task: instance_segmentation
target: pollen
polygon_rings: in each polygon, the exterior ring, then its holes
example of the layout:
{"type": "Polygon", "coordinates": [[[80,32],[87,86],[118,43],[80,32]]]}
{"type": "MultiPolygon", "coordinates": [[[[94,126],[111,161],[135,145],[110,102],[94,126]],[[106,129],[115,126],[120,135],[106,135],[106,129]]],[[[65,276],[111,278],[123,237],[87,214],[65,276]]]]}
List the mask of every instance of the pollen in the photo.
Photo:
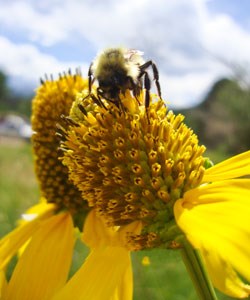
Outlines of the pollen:
{"type": "Polygon", "coordinates": [[[174,239],[180,234],[174,221],[173,205],[186,191],[199,185],[203,177],[205,160],[203,156],[206,147],[200,145],[196,135],[183,122],[184,117],[168,110],[163,101],[151,93],[151,102],[148,108],[143,105],[144,93],[136,98],[128,92],[120,96],[125,109],[121,110],[109,101],[101,100],[105,104],[105,108],[92,101],[90,97],[84,92],[78,95],[72,108],[70,117],[78,125],[72,125],[65,131],[65,139],[60,146],[64,149],[62,160],[64,165],[68,167],[70,179],[78,188],[91,207],[96,207],[98,212],[104,217],[110,226],[122,226],[137,221],[142,221],[143,228],[140,234],[131,234],[128,239],[134,250],[155,247],[172,247],[177,244],[174,239]],[[83,106],[86,113],[79,114],[79,106],[83,106]]]}
{"type": "Polygon", "coordinates": [[[68,171],[58,158],[59,156],[59,139],[56,135],[57,127],[57,123],[62,122],[61,115],[68,115],[72,104],[77,93],[87,87],[87,81],[83,79],[79,73],[72,75],[70,73],[60,76],[58,80],[48,79],[41,81],[41,85],[38,89],[32,103],[32,128],[34,132],[32,138],[32,142],[36,175],[39,183],[42,196],[50,203],[56,203],[59,209],[66,209],[74,213],[80,210],[86,205],[86,201],[82,200],[81,194],[78,190],[68,179],[68,171]]]}

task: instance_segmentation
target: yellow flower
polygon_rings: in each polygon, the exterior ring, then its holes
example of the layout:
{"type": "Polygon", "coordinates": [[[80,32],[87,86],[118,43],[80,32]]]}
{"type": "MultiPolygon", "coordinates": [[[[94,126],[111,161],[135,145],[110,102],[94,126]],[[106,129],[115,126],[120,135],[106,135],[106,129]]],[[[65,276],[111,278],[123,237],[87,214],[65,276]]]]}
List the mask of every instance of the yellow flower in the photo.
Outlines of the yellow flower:
{"type": "MultiPolygon", "coordinates": [[[[95,208],[109,226],[119,226],[120,230],[135,221],[143,225],[140,232],[128,231],[126,243],[131,250],[160,247],[171,249],[186,248],[186,238],[195,249],[200,250],[214,285],[224,293],[237,297],[246,297],[250,292],[249,287],[240,280],[236,273],[238,272],[249,281],[250,267],[248,261],[249,253],[249,208],[248,204],[250,179],[233,179],[250,173],[249,167],[250,151],[206,170],[208,161],[203,155],[206,147],[198,145],[198,138],[183,122],[183,116],[175,115],[164,106],[163,101],[151,94],[151,104],[147,109],[141,104],[144,100],[143,94],[135,99],[128,91],[120,97],[124,109],[119,109],[109,102],[102,99],[105,108],[99,105],[96,100],[85,92],[78,96],[71,110],[70,116],[72,123],[65,132],[61,147],[64,151],[63,162],[69,169],[69,178],[78,188],[91,207],[95,208]]],[[[200,291],[204,299],[216,299],[214,295],[207,298],[201,287],[200,291]]]]}
{"type": "MultiPolygon", "coordinates": [[[[82,79],[79,74],[74,75],[68,74],[55,81],[45,80],[39,88],[33,101],[32,122],[32,128],[34,132],[32,139],[32,143],[34,155],[35,169],[42,197],[40,203],[29,209],[23,216],[18,227],[0,240],[0,268],[3,269],[9,261],[31,238],[35,237],[42,226],[49,220],[56,220],[60,215],[67,225],[67,231],[73,230],[73,223],[76,213],[76,209],[80,208],[87,213],[86,208],[87,207],[78,190],[68,181],[67,170],[58,159],[58,151],[59,141],[55,134],[57,129],[55,124],[60,121],[61,114],[68,114],[73,101],[77,92],[81,91],[87,85],[87,81],[82,79]],[[69,216],[72,221],[67,221],[69,216]]],[[[71,251],[72,246],[69,241],[68,248],[66,251],[71,251]]],[[[60,222],[64,227],[64,221],[60,222]]]]}
{"type": "MultiPolygon", "coordinates": [[[[59,138],[64,129],[60,123],[67,127],[68,123],[73,123],[65,117],[62,121],[61,115],[68,115],[76,94],[86,87],[88,82],[79,75],[66,74],[57,80],[46,80],[38,90],[33,102],[32,127],[35,132],[32,138],[36,172],[42,196],[40,203],[30,208],[23,216],[18,227],[0,240],[0,300],[64,300],[72,299],[115,300],[130,300],[132,296],[132,273],[130,259],[130,251],[125,246],[126,228],[108,228],[100,217],[96,215],[95,211],[90,209],[78,190],[68,179],[67,169],[58,158],[59,138]],[[86,261],[68,282],[68,274],[72,260],[77,231],[76,228],[83,232],[83,241],[92,250],[86,261]],[[5,278],[4,270],[9,261],[19,251],[20,257],[8,283],[5,278]],[[114,265],[113,258],[121,260],[114,265]],[[109,269],[109,274],[102,275],[109,269]],[[115,273],[116,279],[112,280],[115,273]]],[[[135,223],[129,226],[135,231],[139,224],[135,223]]]]}
{"type": "Polygon", "coordinates": [[[105,103],[106,109],[97,105],[84,93],[79,94],[76,101],[72,107],[70,116],[76,124],[69,127],[65,134],[65,139],[61,147],[64,151],[63,162],[69,169],[69,178],[78,188],[91,207],[95,207],[111,226],[121,226],[136,221],[143,222],[143,230],[140,235],[135,236],[131,235],[130,247],[140,249],[155,247],[165,247],[176,248],[175,238],[176,234],[181,233],[174,222],[173,204],[182,196],[184,192],[200,184],[205,170],[204,165],[206,159],[201,156],[205,150],[205,146],[199,146],[197,137],[183,122],[183,115],[175,116],[172,111],[168,112],[162,100],[151,103],[147,111],[143,105],[139,105],[139,101],[143,102],[143,94],[137,100],[131,96],[129,92],[122,99],[125,106],[123,113],[110,103],[105,103]],[[84,107],[85,113],[81,113],[79,106],[84,107]]]}
{"type": "Polygon", "coordinates": [[[178,200],[174,207],[176,222],[185,233],[189,241],[195,248],[200,250],[205,261],[208,272],[215,286],[225,293],[233,297],[244,298],[250,294],[250,286],[243,283],[236,274],[238,273],[244,278],[250,281],[250,259],[249,261],[250,249],[249,245],[250,239],[250,228],[249,224],[250,207],[249,203],[250,197],[250,179],[246,178],[237,178],[250,174],[250,150],[225,161],[206,170],[200,186],[185,193],[182,199],[178,200]]]}
{"type": "Polygon", "coordinates": [[[65,209],[74,214],[80,210],[86,208],[86,204],[83,200],[79,192],[68,179],[67,168],[58,160],[59,154],[59,138],[55,133],[60,130],[56,127],[64,121],[61,118],[62,115],[68,116],[72,104],[75,99],[76,94],[86,88],[88,83],[87,80],[82,78],[80,74],[71,75],[70,73],[62,76],[57,80],[47,80],[40,86],[32,103],[32,128],[34,132],[32,138],[32,142],[35,166],[35,170],[40,188],[41,195],[49,203],[55,204],[59,210],[65,209]]]}
{"type": "Polygon", "coordinates": [[[55,135],[56,131],[56,123],[60,121],[60,115],[68,113],[77,92],[81,91],[88,83],[78,74],[74,75],[68,74],[55,81],[46,80],[38,90],[33,102],[32,127],[35,133],[32,138],[36,174],[38,179],[42,196],[41,202],[28,210],[24,215],[18,227],[0,240],[0,267],[2,271],[14,255],[21,250],[22,254],[9,283],[4,285],[2,299],[48,299],[65,284],[70,267],[75,239],[74,226],[74,213],[80,205],[83,210],[86,205],[77,189],[68,181],[67,170],[58,159],[58,150],[59,142],[55,135]]]}

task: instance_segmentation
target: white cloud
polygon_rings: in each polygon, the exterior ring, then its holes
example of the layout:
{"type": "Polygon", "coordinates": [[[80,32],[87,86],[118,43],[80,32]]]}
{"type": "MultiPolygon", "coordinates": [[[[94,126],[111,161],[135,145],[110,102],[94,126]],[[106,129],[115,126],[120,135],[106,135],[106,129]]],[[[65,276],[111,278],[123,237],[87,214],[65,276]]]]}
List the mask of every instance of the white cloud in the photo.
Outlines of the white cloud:
{"type": "Polygon", "coordinates": [[[66,25],[60,13],[58,14],[56,7],[53,11],[43,12],[36,9],[35,3],[23,1],[11,1],[9,2],[1,3],[0,18],[0,24],[8,29],[11,29],[15,32],[26,35],[26,38],[32,42],[36,42],[41,44],[45,46],[50,46],[60,41],[65,40],[68,38],[66,25]]]}
{"type": "Polygon", "coordinates": [[[206,26],[204,26],[204,35],[208,39],[204,39],[204,44],[208,50],[212,53],[220,57],[233,61],[242,61],[250,59],[249,55],[250,51],[250,32],[245,31],[228,16],[226,15],[220,15],[215,17],[214,17],[206,22],[206,26]]]}
{"type": "Polygon", "coordinates": [[[188,39],[197,38],[198,26],[202,11],[201,0],[183,0],[173,1],[155,0],[153,6],[151,1],[147,0],[133,1],[135,0],[118,1],[112,0],[103,2],[101,1],[81,1],[76,0],[52,1],[43,1],[43,6],[39,2],[18,0],[14,1],[1,3],[0,18],[1,23],[14,30],[22,31],[26,32],[28,38],[42,44],[49,45],[72,38],[71,33],[74,32],[83,36],[96,45],[102,47],[107,44],[114,43],[134,42],[140,45],[140,40],[156,41],[158,45],[160,37],[162,42],[172,41],[171,47],[188,44],[185,33],[188,33],[188,39]]]}
{"type": "MultiPolygon", "coordinates": [[[[208,0],[178,0],[174,1],[154,0],[153,5],[151,0],[129,0],[119,1],[111,0],[107,1],[50,0],[39,1],[27,0],[13,0],[0,3],[0,25],[8,31],[17,32],[26,40],[26,44],[17,44],[1,37],[0,44],[1,53],[3,46],[9,54],[7,58],[0,58],[0,63],[5,66],[10,74],[22,76],[30,80],[45,73],[58,73],[62,68],[67,69],[70,65],[73,69],[77,63],[68,53],[69,59],[73,62],[65,63],[60,61],[54,56],[42,53],[40,45],[48,47],[60,43],[77,44],[88,42],[97,51],[106,46],[125,45],[145,51],[145,57],[149,59],[153,58],[159,67],[163,89],[176,106],[185,106],[197,102],[215,79],[231,72],[222,61],[239,63],[249,61],[250,45],[250,32],[238,25],[230,16],[224,14],[211,15],[206,8],[208,0]]],[[[85,65],[89,65],[89,60],[85,65]]]]}
{"type": "Polygon", "coordinates": [[[69,68],[73,69],[80,67],[87,71],[87,66],[73,61],[65,63],[58,60],[54,57],[41,52],[35,47],[29,44],[17,44],[13,43],[4,37],[0,36],[0,45],[1,53],[6,54],[0,56],[0,66],[9,76],[13,76],[17,78],[22,78],[23,81],[31,82],[33,84],[38,81],[38,79],[46,74],[50,75],[51,74],[57,75],[61,72],[69,70],[69,68]]]}
{"type": "Polygon", "coordinates": [[[163,76],[163,81],[167,85],[162,86],[163,94],[168,96],[166,100],[170,107],[181,108],[191,106],[198,104],[200,100],[204,98],[210,87],[211,81],[217,77],[210,73],[206,73],[202,75],[199,73],[191,73],[181,76],[172,76],[165,78],[163,76]]]}

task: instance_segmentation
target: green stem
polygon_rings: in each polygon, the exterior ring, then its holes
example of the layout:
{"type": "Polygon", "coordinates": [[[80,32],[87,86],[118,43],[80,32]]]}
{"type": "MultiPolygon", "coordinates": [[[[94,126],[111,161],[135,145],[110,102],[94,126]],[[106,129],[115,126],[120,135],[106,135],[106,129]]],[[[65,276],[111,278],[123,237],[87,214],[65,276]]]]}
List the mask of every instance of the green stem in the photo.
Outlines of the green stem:
{"type": "Polygon", "coordinates": [[[183,248],[181,250],[182,258],[185,264],[187,270],[190,276],[195,287],[196,291],[198,295],[201,300],[217,300],[217,298],[215,292],[208,275],[205,268],[204,264],[198,250],[193,249],[191,245],[185,240],[186,241],[182,241],[183,248]]]}

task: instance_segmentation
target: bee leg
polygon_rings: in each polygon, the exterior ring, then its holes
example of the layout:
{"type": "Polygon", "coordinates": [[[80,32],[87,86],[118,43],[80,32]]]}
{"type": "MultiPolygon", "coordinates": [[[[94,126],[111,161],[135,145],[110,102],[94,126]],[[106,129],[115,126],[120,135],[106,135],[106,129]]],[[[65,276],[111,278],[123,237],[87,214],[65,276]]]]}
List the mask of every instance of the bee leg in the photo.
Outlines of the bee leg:
{"type": "Polygon", "coordinates": [[[144,75],[144,84],[146,92],[145,97],[145,107],[148,108],[150,103],[150,91],[151,85],[149,77],[147,72],[145,72],[144,75]]]}
{"type": "Polygon", "coordinates": [[[101,99],[102,96],[104,98],[102,94],[102,92],[98,86],[97,91],[97,97],[93,94],[91,92],[91,97],[94,102],[101,107],[103,107],[106,111],[107,109],[102,100],[101,99]]]}
{"type": "Polygon", "coordinates": [[[138,78],[139,83],[136,85],[131,77],[128,77],[130,84],[130,88],[129,88],[132,92],[133,96],[136,100],[139,106],[141,104],[138,98],[138,96],[139,96],[142,89],[142,86],[140,82],[140,78],[139,80],[138,78]]]}
{"type": "Polygon", "coordinates": [[[93,74],[92,73],[92,68],[93,62],[92,62],[89,67],[88,74],[88,82],[89,94],[91,93],[92,87],[94,80],[94,78],[92,78],[93,74]]]}
{"type": "Polygon", "coordinates": [[[157,90],[158,95],[162,100],[161,95],[161,89],[159,81],[159,74],[158,69],[155,63],[151,60],[149,61],[148,61],[142,65],[140,66],[141,74],[140,73],[139,77],[143,75],[143,71],[144,73],[146,69],[150,66],[152,67],[153,74],[153,78],[155,82],[157,90]]]}
{"type": "Polygon", "coordinates": [[[115,99],[111,99],[105,96],[105,94],[101,89],[97,88],[97,93],[99,101],[100,101],[106,110],[107,110],[106,106],[104,106],[104,105],[100,97],[101,97],[115,105],[118,109],[119,110],[123,112],[123,113],[125,112],[124,107],[119,97],[117,96],[118,97],[114,100],[115,99]]]}
{"type": "Polygon", "coordinates": [[[161,89],[159,81],[159,73],[156,65],[152,62],[152,67],[154,79],[156,86],[158,94],[158,96],[161,98],[159,99],[163,99],[161,97],[161,89]]]}
{"type": "Polygon", "coordinates": [[[91,94],[91,97],[94,102],[95,103],[99,106],[105,108],[105,110],[107,110],[106,106],[104,104],[98,95],[98,97],[97,97],[93,94],[91,94]]]}
{"type": "Polygon", "coordinates": [[[123,112],[121,113],[125,113],[125,109],[124,105],[123,105],[121,100],[119,96],[117,96],[116,100],[114,100],[106,99],[109,101],[115,105],[116,105],[117,108],[121,111],[123,112]]]}
{"type": "MultiPolygon", "coordinates": [[[[90,97],[94,103],[95,103],[99,106],[104,107],[106,110],[106,108],[102,102],[96,98],[96,96],[92,93],[90,93],[82,99],[82,103],[86,98],[90,97]]],[[[83,114],[87,116],[87,112],[84,107],[83,104],[78,104],[78,108],[80,109],[83,114]]]]}
{"type": "MultiPolygon", "coordinates": [[[[122,103],[122,102],[119,97],[118,95],[116,98],[111,99],[106,96],[105,95],[105,94],[101,89],[97,88],[98,96],[101,102],[100,96],[101,97],[115,105],[118,109],[119,110],[123,112],[124,113],[125,113],[125,109],[123,104],[122,103]]],[[[106,106],[105,108],[107,109],[106,106]]]]}
{"type": "Polygon", "coordinates": [[[123,104],[122,103],[122,102],[118,96],[119,101],[118,99],[119,106],[119,110],[120,108],[125,115],[126,110],[125,112],[125,108],[123,104]]]}
{"type": "Polygon", "coordinates": [[[148,114],[148,110],[150,103],[150,93],[151,83],[147,72],[145,71],[143,71],[141,75],[140,73],[140,77],[144,76],[144,80],[145,94],[145,106],[148,122],[149,123],[150,123],[148,114]]]}
{"type": "Polygon", "coordinates": [[[137,89],[133,90],[132,91],[133,95],[136,100],[138,104],[138,105],[142,105],[141,104],[138,98],[139,93],[135,90],[137,89]]]}

